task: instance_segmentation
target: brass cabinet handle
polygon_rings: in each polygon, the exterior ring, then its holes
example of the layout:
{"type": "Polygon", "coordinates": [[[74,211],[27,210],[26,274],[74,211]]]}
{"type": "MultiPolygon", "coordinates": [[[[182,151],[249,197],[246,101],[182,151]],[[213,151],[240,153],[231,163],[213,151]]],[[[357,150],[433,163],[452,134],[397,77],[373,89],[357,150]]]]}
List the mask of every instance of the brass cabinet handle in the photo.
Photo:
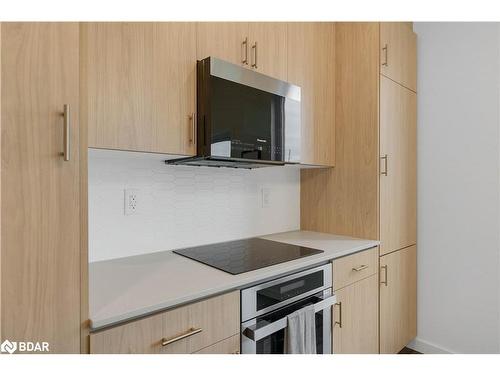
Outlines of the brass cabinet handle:
{"type": "Polygon", "coordinates": [[[335,320],[334,325],[339,325],[339,328],[342,328],[342,302],[338,302],[333,305],[335,306],[339,306],[339,321],[335,320]]]}
{"type": "Polygon", "coordinates": [[[360,265],[360,266],[352,268],[353,271],[358,272],[368,268],[368,265],[360,265]]]}
{"type": "Polygon", "coordinates": [[[162,346],[166,346],[173,343],[183,339],[194,335],[202,332],[202,328],[190,328],[188,331],[178,336],[174,337],[170,339],[162,339],[162,346]]]}
{"type": "Polygon", "coordinates": [[[256,69],[258,68],[257,61],[257,51],[258,45],[257,47],[257,42],[255,42],[253,46],[252,47],[252,48],[254,52],[254,61],[251,65],[252,67],[256,69]]]}
{"type": "Polygon", "coordinates": [[[382,265],[384,266],[380,266],[382,267],[380,268],[385,270],[385,275],[384,275],[385,277],[383,282],[382,279],[380,283],[386,286],[388,285],[388,266],[386,265],[382,265]]]}
{"type": "Polygon", "coordinates": [[[386,154],[380,158],[384,161],[384,169],[385,170],[381,171],[381,175],[389,176],[388,175],[388,155],[386,154]]]}
{"type": "Polygon", "coordinates": [[[194,144],[195,143],[196,129],[195,114],[193,112],[190,116],[189,114],[190,126],[189,143],[192,144],[194,144]]]}
{"type": "Polygon", "coordinates": [[[246,37],[242,43],[242,48],[244,48],[244,57],[242,59],[242,63],[248,65],[248,37],[246,37]]]}
{"type": "Polygon", "coordinates": [[[64,158],[64,161],[70,161],[70,109],[70,105],[68,104],[64,104],[63,106],[63,110],[62,117],[63,115],[64,135],[64,150],[62,154],[64,158]]]}
{"type": "Polygon", "coordinates": [[[384,52],[384,63],[383,61],[382,66],[386,66],[387,68],[388,64],[388,44],[385,44],[383,48],[382,49],[384,52]]]}

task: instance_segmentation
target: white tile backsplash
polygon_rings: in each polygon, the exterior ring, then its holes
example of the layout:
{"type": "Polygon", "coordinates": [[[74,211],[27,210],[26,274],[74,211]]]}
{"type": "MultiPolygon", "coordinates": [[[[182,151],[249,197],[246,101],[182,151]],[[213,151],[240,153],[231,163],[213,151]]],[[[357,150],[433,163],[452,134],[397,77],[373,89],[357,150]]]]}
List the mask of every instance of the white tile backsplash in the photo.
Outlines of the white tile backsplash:
{"type": "Polygon", "coordinates": [[[89,262],[148,253],[299,229],[300,225],[300,171],[294,168],[274,167],[249,170],[224,168],[184,166],[167,166],[164,162],[166,155],[89,149],[89,262]],[[138,189],[138,209],[135,215],[124,215],[124,189],[138,189]],[[262,187],[269,189],[269,207],[262,208],[262,187]]]}

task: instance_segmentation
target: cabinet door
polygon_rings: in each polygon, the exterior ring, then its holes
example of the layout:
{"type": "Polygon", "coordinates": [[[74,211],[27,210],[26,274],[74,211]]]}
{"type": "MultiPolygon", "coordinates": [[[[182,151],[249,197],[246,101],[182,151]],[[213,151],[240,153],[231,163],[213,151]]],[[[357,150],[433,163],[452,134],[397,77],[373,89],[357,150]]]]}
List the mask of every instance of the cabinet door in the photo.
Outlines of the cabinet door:
{"type": "Polygon", "coordinates": [[[380,148],[381,156],[380,197],[380,238],[381,242],[380,249],[381,255],[412,245],[416,243],[416,94],[385,77],[381,75],[380,90],[380,148]]]}
{"type": "Polygon", "coordinates": [[[246,67],[250,67],[250,42],[248,38],[248,22],[201,22],[197,24],[197,59],[200,60],[210,56],[216,57],[235,64],[241,65],[246,67]]]}
{"type": "Polygon", "coordinates": [[[406,23],[402,23],[382,22],[380,26],[381,69],[382,74],[410,89],[416,92],[416,35],[406,23]]]}
{"type": "Polygon", "coordinates": [[[195,155],[194,127],[196,60],[195,23],[120,23],[87,23],[82,25],[82,62],[84,66],[82,72],[82,81],[84,85],[85,99],[88,103],[88,130],[90,147],[190,155],[195,155]]]}
{"type": "Polygon", "coordinates": [[[329,166],[335,166],[335,27],[334,23],[289,23],[287,37],[287,49],[288,81],[301,86],[301,118],[302,134],[301,157],[302,163],[329,166]]]}
{"type": "Polygon", "coordinates": [[[335,354],[351,354],[378,353],[378,347],[379,343],[378,336],[378,275],[376,274],[336,291],[337,303],[334,307],[333,320],[333,333],[334,339],[333,346],[335,354]]]}
{"type": "Polygon", "coordinates": [[[195,354],[240,354],[240,335],[238,334],[223,340],[219,342],[194,353],[195,354]]]}
{"type": "Polygon", "coordinates": [[[1,105],[2,140],[1,151],[2,162],[1,175],[2,206],[1,211],[1,277],[2,339],[17,341],[49,342],[50,353],[80,353],[80,266],[79,183],[79,23],[3,23],[1,37],[2,60],[1,105]],[[69,161],[63,159],[65,122],[62,114],[65,103],[70,107],[69,161]]]}
{"type": "Polygon", "coordinates": [[[250,66],[259,72],[285,81],[287,80],[287,23],[253,22],[249,24],[249,30],[250,66]]]}
{"type": "Polygon", "coordinates": [[[384,256],[380,258],[381,273],[380,278],[380,353],[397,353],[411,341],[416,335],[416,252],[416,246],[412,246],[384,256]]]}

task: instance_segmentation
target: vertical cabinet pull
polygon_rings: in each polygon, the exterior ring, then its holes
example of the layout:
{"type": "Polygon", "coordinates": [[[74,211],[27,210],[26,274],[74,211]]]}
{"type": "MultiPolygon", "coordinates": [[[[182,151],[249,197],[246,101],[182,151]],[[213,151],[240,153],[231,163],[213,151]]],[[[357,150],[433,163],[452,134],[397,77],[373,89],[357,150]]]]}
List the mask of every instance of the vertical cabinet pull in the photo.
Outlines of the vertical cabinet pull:
{"type": "Polygon", "coordinates": [[[244,51],[242,54],[242,63],[248,65],[248,37],[246,37],[242,43],[242,50],[244,51]]]}
{"type": "Polygon", "coordinates": [[[189,135],[189,142],[190,144],[194,144],[195,142],[196,129],[195,114],[193,113],[189,115],[189,125],[190,130],[189,135]]]}
{"type": "MultiPolygon", "coordinates": [[[[382,267],[381,265],[381,269],[385,270],[384,275],[384,280],[380,282],[382,284],[386,286],[388,285],[388,267],[387,265],[383,265],[382,267]]],[[[381,278],[382,280],[382,277],[381,278]]]]}
{"type": "Polygon", "coordinates": [[[383,166],[384,164],[384,168],[381,172],[381,176],[382,175],[388,176],[388,155],[386,154],[380,158],[384,161],[383,166]]]}
{"type": "Polygon", "coordinates": [[[383,48],[382,49],[384,52],[384,63],[383,61],[382,66],[386,66],[387,68],[388,64],[388,44],[385,44],[383,48]]]}
{"type": "Polygon", "coordinates": [[[256,69],[258,68],[258,64],[257,60],[258,56],[257,57],[257,52],[258,46],[256,41],[252,47],[253,52],[254,56],[253,62],[250,66],[256,69]]]}
{"type": "Polygon", "coordinates": [[[64,104],[63,106],[63,110],[62,117],[63,115],[64,136],[63,134],[64,140],[64,150],[62,154],[64,158],[64,161],[70,161],[70,109],[70,105],[68,104],[64,104]]]}
{"type": "Polygon", "coordinates": [[[336,320],[335,319],[334,326],[337,325],[340,327],[338,328],[342,328],[342,302],[338,302],[333,305],[339,307],[339,317],[338,321],[336,320]]]}

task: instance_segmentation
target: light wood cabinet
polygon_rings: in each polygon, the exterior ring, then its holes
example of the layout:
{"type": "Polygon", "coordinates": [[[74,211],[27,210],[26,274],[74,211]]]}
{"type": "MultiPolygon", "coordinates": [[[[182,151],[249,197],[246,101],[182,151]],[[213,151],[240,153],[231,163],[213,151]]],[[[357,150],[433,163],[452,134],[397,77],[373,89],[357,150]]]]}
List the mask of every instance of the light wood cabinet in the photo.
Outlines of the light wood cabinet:
{"type": "Polygon", "coordinates": [[[301,163],[310,164],[329,166],[335,166],[335,115],[336,111],[335,90],[335,23],[288,23],[287,47],[288,81],[301,87],[301,125],[302,129],[301,140],[301,163]]]}
{"type": "Polygon", "coordinates": [[[416,206],[416,93],[381,75],[380,90],[380,151],[381,155],[380,198],[380,255],[385,254],[412,245],[416,243],[416,223],[417,217],[416,206]]]}
{"type": "Polygon", "coordinates": [[[79,23],[2,23],[1,28],[2,71],[1,94],[1,123],[2,127],[1,166],[2,203],[1,212],[1,316],[2,340],[48,342],[51,353],[80,353],[80,251],[79,168],[79,23]],[[62,112],[65,104],[70,107],[69,161],[63,159],[65,122],[62,112]]]}
{"type": "Polygon", "coordinates": [[[287,24],[276,22],[251,22],[249,25],[249,52],[250,50],[249,61],[250,67],[259,72],[279,79],[285,81],[287,80],[287,24]]]}
{"type": "Polygon", "coordinates": [[[203,349],[194,354],[240,354],[240,335],[238,334],[203,349]]]}
{"type": "Polygon", "coordinates": [[[200,22],[196,24],[197,30],[196,36],[197,42],[197,61],[212,56],[238,65],[250,67],[250,42],[248,36],[248,22],[200,22]]]}
{"type": "Polygon", "coordinates": [[[416,76],[416,35],[410,27],[406,23],[400,22],[382,22],[380,25],[380,46],[381,50],[380,59],[380,73],[387,77],[415,92],[417,91],[416,76]]]}
{"type": "Polygon", "coordinates": [[[90,335],[90,353],[154,353],[173,354],[194,353],[210,346],[214,346],[206,351],[213,353],[220,349],[222,353],[238,351],[234,344],[234,339],[224,343],[219,343],[240,333],[240,304],[239,291],[229,293],[207,299],[130,323],[96,332],[90,335]]]}
{"type": "Polygon", "coordinates": [[[375,274],[336,291],[337,302],[333,309],[333,352],[337,354],[364,354],[369,353],[373,354],[378,353],[379,340],[378,335],[378,275],[375,274]]]}
{"type": "Polygon", "coordinates": [[[378,250],[375,246],[375,248],[363,251],[347,256],[335,259],[333,263],[333,285],[334,291],[372,275],[378,273],[378,250]]]}
{"type": "Polygon", "coordinates": [[[82,70],[82,80],[85,84],[85,97],[88,107],[88,129],[89,147],[189,155],[195,155],[195,116],[196,54],[196,25],[192,23],[82,23],[81,63],[85,65],[82,70]]]}
{"type": "Polygon", "coordinates": [[[416,246],[409,247],[380,257],[380,353],[397,353],[410,341],[416,336],[416,271],[417,267],[416,246]]]}

